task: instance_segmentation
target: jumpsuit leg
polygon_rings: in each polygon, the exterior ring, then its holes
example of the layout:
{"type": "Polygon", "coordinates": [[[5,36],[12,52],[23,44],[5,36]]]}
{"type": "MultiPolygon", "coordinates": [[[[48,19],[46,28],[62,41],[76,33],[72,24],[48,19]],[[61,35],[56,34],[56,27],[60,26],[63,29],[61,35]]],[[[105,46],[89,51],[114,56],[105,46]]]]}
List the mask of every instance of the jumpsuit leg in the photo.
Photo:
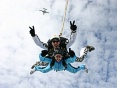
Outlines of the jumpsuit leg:
{"type": "Polygon", "coordinates": [[[86,57],[87,53],[93,51],[91,50],[95,50],[96,49],[92,46],[87,46],[83,48],[82,48],[80,52],[80,58],[82,58],[86,57]]]}
{"type": "Polygon", "coordinates": [[[75,73],[81,70],[84,70],[85,69],[85,65],[78,66],[77,68],[74,67],[70,64],[68,64],[66,70],[72,73],[75,73]]]}
{"type": "Polygon", "coordinates": [[[46,73],[52,70],[52,68],[50,68],[50,64],[45,67],[44,68],[39,66],[35,66],[35,71],[39,71],[43,73],[46,73]]]}

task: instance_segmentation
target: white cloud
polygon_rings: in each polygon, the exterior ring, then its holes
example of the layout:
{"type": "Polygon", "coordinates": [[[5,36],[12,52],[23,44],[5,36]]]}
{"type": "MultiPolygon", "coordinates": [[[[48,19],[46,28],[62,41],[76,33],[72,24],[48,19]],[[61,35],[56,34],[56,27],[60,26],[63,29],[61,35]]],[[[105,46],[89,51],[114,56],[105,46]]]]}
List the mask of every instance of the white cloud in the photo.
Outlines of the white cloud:
{"type": "Polygon", "coordinates": [[[79,55],[79,50],[83,47],[87,45],[93,45],[96,50],[88,54],[85,60],[81,63],[77,63],[73,64],[74,66],[86,63],[86,65],[89,69],[89,73],[87,75],[84,71],[80,71],[75,74],[70,73],[66,71],[57,72],[53,71],[46,73],[36,72],[32,75],[29,74],[31,67],[35,62],[39,60],[38,55],[42,49],[37,46],[33,41],[29,33],[29,26],[35,26],[35,30],[38,35],[43,42],[47,42],[48,38],[49,38],[54,34],[58,34],[60,31],[62,23],[62,18],[64,14],[64,9],[66,1],[64,0],[12,0],[12,2],[9,0],[2,0],[0,4],[0,59],[0,80],[1,78],[0,85],[1,88],[32,88],[32,87],[36,88],[40,87],[41,88],[79,88],[97,88],[97,86],[100,88],[117,88],[116,81],[117,81],[116,77],[117,71],[116,59],[117,47],[116,49],[117,41],[116,43],[117,35],[116,36],[117,21],[116,0],[97,0],[93,1],[83,0],[75,0],[69,1],[68,7],[64,29],[65,29],[63,34],[68,37],[70,30],[70,26],[69,21],[77,20],[75,23],[78,27],[78,35],[75,43],[72,47],[73,50],[76,51],[76,55],[79,55]],[[48,8],[49,14],[43,15],[39,10],[44,8],[48,8]]]}

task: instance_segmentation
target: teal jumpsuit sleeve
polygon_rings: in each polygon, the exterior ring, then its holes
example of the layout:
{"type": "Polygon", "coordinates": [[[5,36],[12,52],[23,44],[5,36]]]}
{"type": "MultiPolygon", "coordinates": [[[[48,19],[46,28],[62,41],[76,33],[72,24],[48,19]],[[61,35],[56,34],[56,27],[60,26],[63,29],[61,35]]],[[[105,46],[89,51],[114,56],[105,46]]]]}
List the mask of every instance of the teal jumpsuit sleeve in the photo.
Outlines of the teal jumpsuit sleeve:
{"type": "Polygon", "coordinates": [[[43,57],[40,53],[39,55],[40,61],[44,62],[51,63],[52,59],[51,58],[43,57]]]}
{"type": "Polygon", "coordinates": [[[77,58],[75,54],[74,57],[70,57],[64,61],[66,61],[66,63],[71,63],[75,62],[76,58],[77,58]]]}

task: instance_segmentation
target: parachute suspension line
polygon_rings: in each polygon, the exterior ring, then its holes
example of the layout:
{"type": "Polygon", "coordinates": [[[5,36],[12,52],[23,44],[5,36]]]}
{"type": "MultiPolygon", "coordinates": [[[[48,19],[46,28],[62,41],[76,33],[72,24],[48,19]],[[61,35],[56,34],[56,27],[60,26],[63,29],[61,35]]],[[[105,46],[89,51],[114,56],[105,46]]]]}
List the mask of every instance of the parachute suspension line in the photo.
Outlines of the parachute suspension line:
{"type": "Polygon", "coordinates": [[[62,27],[60,33],[59,37],[60,36],[62,36],[63,28],[64,28],[64,24],[66,16],[66,13],[68,4],[68,0],[66,0],[65,11],[64,10],[64,15],[62,23],[62,27]]]}

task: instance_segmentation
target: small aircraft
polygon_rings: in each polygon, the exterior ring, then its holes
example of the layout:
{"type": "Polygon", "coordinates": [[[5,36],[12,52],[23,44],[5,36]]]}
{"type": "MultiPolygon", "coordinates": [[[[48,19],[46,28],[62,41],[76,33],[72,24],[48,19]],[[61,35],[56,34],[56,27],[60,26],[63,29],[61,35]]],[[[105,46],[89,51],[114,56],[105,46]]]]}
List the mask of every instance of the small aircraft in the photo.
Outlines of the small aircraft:
{"type": "Polygon", "coordinates": [[[50,13],[46,11],[48,9],[44,8],[42,9],[44,10],[38,10],[43,12],[43,16],[45,13],[50,13]]]}

